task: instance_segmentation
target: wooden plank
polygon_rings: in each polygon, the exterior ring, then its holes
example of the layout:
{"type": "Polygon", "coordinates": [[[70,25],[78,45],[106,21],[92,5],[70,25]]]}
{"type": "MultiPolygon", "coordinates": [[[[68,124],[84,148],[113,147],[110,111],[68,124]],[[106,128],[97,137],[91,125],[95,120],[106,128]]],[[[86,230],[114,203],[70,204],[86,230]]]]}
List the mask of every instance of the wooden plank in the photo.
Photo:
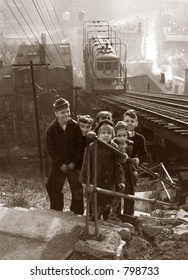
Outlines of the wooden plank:
{"type": "Polygon", "coordinates": [[[178,129],[179,130],[175,130],[175,132],[180,133],[184,132],[182,133],[187,132],[188,132],[188,130],[178,129]]]}
{"type": "Polygon", "coordinates": [[[178,130],[176,129],[181,129],[181,127],[175,126],[163,126],[169,130],[176,130],[174,129],[178,130]]]}

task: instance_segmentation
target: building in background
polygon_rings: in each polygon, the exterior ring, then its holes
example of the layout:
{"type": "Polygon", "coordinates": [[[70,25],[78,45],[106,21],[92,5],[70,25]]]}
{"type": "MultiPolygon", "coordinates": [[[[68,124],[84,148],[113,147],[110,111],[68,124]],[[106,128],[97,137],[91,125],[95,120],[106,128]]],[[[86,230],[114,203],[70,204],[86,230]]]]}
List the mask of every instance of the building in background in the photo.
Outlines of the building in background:
{"type": "Polygon", "coordinates": [[[52,105],[57,97],[58,96],[68,99],[72,107],[73,85],[73,76],[71,52],[69,44],[60,44],[55,46],[51,44],[46,44],[44,37],[41,44],[32,45],[28,44],[23,44],[19,46],[17,54],[15,58],[14,64],[20,64],[20,66],[9,66],[8,70],[1,64],[2,68],[0,70],[0,106],[3,110],[0,116],[0,126],[2,130],[0,143],[6,147],[7,141],[6,139],[10,139],[9,143],[20,147],[27,146],[35,146],[37,142],[36,139],[35,116],[35,111],[33,93],[33,88],[30,67],[30,61],[33,61],[34,64],[45,63],[50,65],[38,66],[34,66],[35,88],[36,88],[39,113],[40,125],[42,133],[44,133],[45,125],[50,122],[51,122],[54,117],[53,109],[52,105]],[[22,66],[22,64],[28,64],[28,66],[22,66]]]}
{"type": "Polygon", "coordinates": [[[132,25],[127,24],[125,25],[116,25],[112,28],[115,30],[117,37],[121,38],[121,42],[127,45],[127,62],[140,59],[142,54],[142,43],[143,37],[142,24],[140,23],[132,25]]]}

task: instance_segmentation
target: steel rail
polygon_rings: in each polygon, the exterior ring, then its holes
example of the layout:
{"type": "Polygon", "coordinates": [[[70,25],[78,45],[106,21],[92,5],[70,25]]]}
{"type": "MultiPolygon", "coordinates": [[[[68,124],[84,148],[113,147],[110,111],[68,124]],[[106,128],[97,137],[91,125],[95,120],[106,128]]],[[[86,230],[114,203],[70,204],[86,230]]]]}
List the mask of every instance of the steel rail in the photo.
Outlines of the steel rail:
{"type": "Polygon", "coordinates": [[[145,108],[139,106],[131,103],[129,102],[123,103],[125,102],[117,100],[116,96],[112,97],[114,98],[110,98],[110,96],[109,96],[105,98],[107,99],[103,98],[105,97],[100,98],[100,100],[105,102],[108,103],[110,99],[111,99],[116,106],[120,103],[120,105],[128,105],[133,108],[142,112],[144,112],[148,113],[157,117],[157,118],[160,117],[171,122],[173,122],[179,125],[181,125],[187,128],[188,126],[188,122],[185,122],[169,116],[167,115],[156,112],[152,111],[154,110],[149,110],[145,108]]]}
{"type": "Polygon", "coordinates": [[[173,107],[180,108],[187,110],[188,110],[188,101],[187,99],[187,103],[186,101],[187,105],[184,105],[170,102],[166,101],[159,100],[159,97],[157,101],[152,99],[153,98],[152,95],[149,99],[147,96],[147,98],[139,96],[134,96],[128,95],[125,97],[129,97],[137,99],[151,102],[156,103],[163,104],[161,105],[166,105],[170,106],[169,105],[173,107]]]}

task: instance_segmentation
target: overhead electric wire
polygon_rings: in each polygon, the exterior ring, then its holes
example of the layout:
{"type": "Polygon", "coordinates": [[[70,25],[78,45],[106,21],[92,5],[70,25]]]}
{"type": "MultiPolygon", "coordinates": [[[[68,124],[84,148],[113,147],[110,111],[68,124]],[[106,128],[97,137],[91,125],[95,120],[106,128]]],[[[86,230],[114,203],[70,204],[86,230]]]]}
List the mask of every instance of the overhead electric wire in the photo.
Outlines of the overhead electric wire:
{"type": "MultiPolygon", "coordinates": [[[[20,23],[16,15],[12,9],[9,3],[5,0],[5,2],[8,8],[11,12],[14,17],[18,23],[21,29],[27,38],[30,43],[33,47],[38,54],[38,50],[36,48],[36,47],[31,41],[29,37],[26,33],[23,27],[20,23]]],[[[41,45],[41,44],[33,31],[25,17],[23,15],[18,6],[14,0],[12,0],[17,9],[26,23],[36,40],[38,41],[39,45],[41,45]]],[[[46,54],[46,55],[51,63],[66,85],[68,85],[70,89],[70,84],[67,84],[61,72],[59,72],[57,68],[52,61],[50,57],[46,54]]],[[[21,0],[20,1],[29,18],[40,37],[40,35],[36,27],[24,6],[21,0]]],[[[41,15],[38,10],[34,1],[32,1],[43,23],[45,28],[48,29],[41,15]]],[[[18,36],[23,42],[23,40],[19,35],[9,20],[8,21],[9,23],[12,27],[18,36]]],[[[51,35],[50,34],[47,29],[47,31],[52,41],[54,46],[55,46],[58,53],[60,55],[54,42],[51,35]]],[[[29,50],[27,47],[27,44],[24,43],[25,45],[29,52],[29,50]]],[[[62,57],[60,56],[60,57],[62,61],[62,57]]],[[[74,72],[73,70],[73,74],[74,76],[74,72]]],[[[64,65],[64,62],[63,63],[64,65]]]]}
{"type": "MultiPolygon", "coordinates": [[[[5,59],[6,59],[6,54],[2,48],[1,50],[2,54],[3,54],[5,59]]],[[[2,45],[3,47],[4,45],[1,39],[0,40],[0,41],[2,45]]]]}
{"type": "MultiPolygon", "coordinates": [[[[23,28],[20,23],[14,12],[13,12],[11,8],[7,2],[7,0],[5,0],[6,4],[7,5],[9,9],[12,13],[15,18],[20,26],[22,30],[26,36],[30,43],[33,47],[38,54],[38,48],[37,50],[34,44],[33,44],[23,28]]],[[[28,26],[35,38],[39,44],[40,46],[41,44],[31,28],[17,5],[14,0],[12,0],[14,3],[19,12],[28,26]]],[[[59,72],[57,68],[54,64],[49,56],[47,56],[50,62],[53,66],[59,75],[62,80],[64,81],[65,85],[69,86],[70,87],[69,83],[68,85],[64,78],[62,74],[62,73],[59,72]]],[[[28,49],[29,52],[29,49],[27,48],[28,49]]],[[[36,30],[36,27],[35,28],[36,30]]],[[[27,47],[27,44],[26,46],[27,47]]]]}
{"type": "Polygon", "coordinates": [[[41,35],[35,25],[31,17],[26,9],[24,4],[23,4],[22,0],[19,0],[21,4],[24,9],[24,10],[26,13],[28,17],[32,24],[39,36],[40,39],[41,35]]]}
{"type": "Polygon", "coordinates": [[[48,34],[57,52],[63,64],[64,64],[64,63],[57,47],[49,31],[48,32],[48,27],[45,22],[45,21],[42,16],[41,13],[42,15],[41,9],[39,12],[39,7],[38,9],[34,1],[35,0],[32,0],[33,3],[35,7],[40,18],[41,19],[44,26],[45,27],[48,34]]]}
{"type": "MultiPolygon", "coordinates": [[[[64,65],[64,62],[61,55],[58,50],[53,38],[53,37],[50,33],[50,28],[48,28],[47,24],[46,24],[44,16],[43,17],[42,19],[42,10],[38,2],[38,9],[36,6],[34,0],[32,0],[33,3],[42,21],[45,28],[46,28],[46,32],[47,31],[49,36],[57,51],[59,55],[61,60],[63,63],[64,65]]],[[[79,82],[80,82],[77,77],[76,77],[78,81],[79,82]]],[[[74,75],[74,70],[73,72],[73,77],[74,75]]],[[[61,44],[61,41],[60,42],[61,44]]],[[[71,56],[72,58],[72,55],[71,56]]]]}
{"type": "Polygon", "coordinates": [[[30,39],[23,28],[19,21],[14,12],[7,1],[8,0],[4,0],[7,6],[16,20],[21,28],[23,32],[26,36],[30,43],[34,48],[36,50],[37,52],[37,50],[32,43],[30,39]]]}
{"type": "MultiPolygon", "coordinates": [[[[60,22],[57,14],[53,3],[52,0],[50,0],[50,2],[52,6],[56,17],[59,25],[62,33],[64,37],[66,42],[67,42],[66,36],[63,30],[60,22]]],[[[78,71],[79,69],[73,56],[72,54],[72,58],[77,69],[78,71]]],[[[82,85],[84,85],[84,81],[82,81],[82,85]]],[[[80,80],[78,78],[78,80],[80,84],[80,80]]]]}
{"type": "MultiPolygon", "coordinates": [[[[23,4],[22,0],[20,0],[20,2],[22,5],[26,13],[32,24],[39,36],[39,39],[41,35],[35,25],[31,17],[27,11],[24,4],[23,4]]],[[[46,53],[46,55],[56,71],[57,71],[59,75],[61,74],[52,62],[52,61],[48,55],[46,53]]],[[[61,77],[66,84],[67,84],[65,81],[63,76],[60,76],[60,79],[61,77]]],[[[34,33],[33,33],[35,37],[39,43],[40,45],[40,43],[36,37],[34,33]]]]}
{"type": "MultiPolygon", "coordinates": [[[[49,16],[49,18],[51,22],[51,24],[50,23],[48,20],[49,25],[49,26],[52,25],[51,31],[55,30],[53,31],[57,30],[56,29],[54,22],[50,14],[49,9],[48,9],[46,4],[44,0],[42,0],[44,9],[47,11],[48,17],[47,16],[46,14],[46,19],[47,21],[49,16]]],[[[58,33],[59,32],[56,32],[57,39],[56,41],[58,46],[59,44],[60,42],[61,44],[61,39],[58,33]],[[59,43],[58,42],[59,39],[59,43]]],[[[75,74],[75,77],[80,85],[81,85],[79,80],[75,74]]],[[[73,55],[71,53],[71,59],[72,57],[74,61],[73,55]]],[[[64,58],[62,55],[62,59],[64,62],[64,58]]],[[[55,40],[55,35],[53,35],[54,37],[54,42],[55,40]]],[[[67,70],[70,72],[70,71],[68,68],[67,70]]],[[[74,72],[73,70],[73,74],[74,76],[74,72]]]]}

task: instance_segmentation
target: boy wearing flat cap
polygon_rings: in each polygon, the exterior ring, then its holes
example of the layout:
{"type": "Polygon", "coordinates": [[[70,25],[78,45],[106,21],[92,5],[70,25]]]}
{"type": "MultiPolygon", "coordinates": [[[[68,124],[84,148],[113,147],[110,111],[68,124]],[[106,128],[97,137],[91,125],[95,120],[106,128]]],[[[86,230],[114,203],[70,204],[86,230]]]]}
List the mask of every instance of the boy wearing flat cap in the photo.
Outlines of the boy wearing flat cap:
{"type": "Polygon", "coordinates": [[[50,200],[50,209],[58,210],[62,211],[64,207],[64,195],[62,191],[64,183],[67,177],[69,182],[72,195],[70,210],[77,214],[84,214],[83,197],[83,190],[82,186],[79,182],[79,174],[78,165],[80,161],[81,153],[81,138],[82,136],[80,128],[77,122],[73,120],[70,116],[70,106],[68,101],[62,98],[58,98],[53,105],[54,110],[56,118],[48,127],[46,133],[46,143],[47,151],[51,159],[52,163],[51,173],[50,173],[46,187],[50,200]]]}

